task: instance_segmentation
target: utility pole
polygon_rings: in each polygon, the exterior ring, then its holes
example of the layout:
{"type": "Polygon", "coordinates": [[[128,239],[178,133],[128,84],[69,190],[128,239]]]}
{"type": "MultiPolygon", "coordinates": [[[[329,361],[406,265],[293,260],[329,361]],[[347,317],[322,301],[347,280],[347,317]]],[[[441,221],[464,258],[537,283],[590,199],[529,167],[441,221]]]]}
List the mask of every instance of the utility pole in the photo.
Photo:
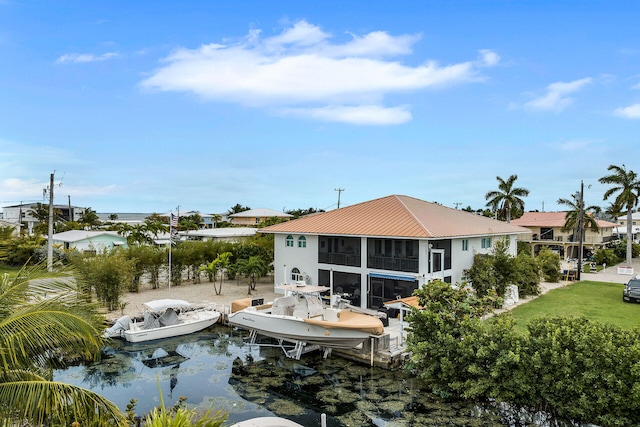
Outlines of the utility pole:
{"type": "Polygon", "coordinates": [[[457,211],[458,207],[463,203],[459,202],[454,202],[455,208],[457,211]]]}
{"type": "Polygon", "coordinates": [[[580,281],[581,277],[582,264],[583,252],[584,228],[584,187],[582,179],[581,181],[581,186],[579,198],[579,219],[578,223],[579,247],[578,261],[577,268],[577,280],[580,281]]]}
{"type": "Polygon", "coordinates": [[[47,267],[48,271],[52,271],[53,261],[53,245],[52,240],[53,232],[54,210],[53,206],[54,198],[54,190],[53,192],[54,182],[55,172],[50,174],[49,195],[49,207],[48,230],[47,253],[47,267]]]}
{"type": "Polygon", "coordinates": [[[340,206],[340,196],[342,191],[344,191],[344,188],[337,188],[333,190],[338,192],[338,200],[337,207],[339,210],[340,206]]]}

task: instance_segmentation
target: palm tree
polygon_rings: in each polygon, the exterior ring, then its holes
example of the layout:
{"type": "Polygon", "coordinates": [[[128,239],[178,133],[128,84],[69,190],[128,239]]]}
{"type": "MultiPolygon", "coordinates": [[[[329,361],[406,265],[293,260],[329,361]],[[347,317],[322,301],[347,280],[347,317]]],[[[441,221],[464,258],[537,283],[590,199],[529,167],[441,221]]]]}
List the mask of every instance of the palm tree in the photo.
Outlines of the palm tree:
{"type": "Polygon", "coordinates": [[[104,325],[104,318],[99,314],[94,305],[86,301],[80,292],[76,281],[69,274],[71,270],[60,270],[52,277],[44,265],[40,264],[34,267],[24,268],[14,277],[4,276],[0,281],[0,425],[29,425],[33,426],[64,425],[80,422],[84,425],[104,426],[109,425],[126,425],[125,418],[117,406],[103,397],[89,390],[51,380],[51,369],[60,366],[65,356],[79,356],[86,359],[97,357],[102,344],[101,331],[104,325]]]}
{"type": "Polygon", "coordinates": [[[608,168],[612,173],[599,179],[600,183],[613,185],[604,194],[603,199],[606,200],[611,196],[618,193],[613,204],[621,208],[626,209],[627,213],[626,250],[626,263],[630,265],[632,257],[632,217],[633,209],[637,206],[640,199],[640,180],[637,174],[631,170],[627,170],[624,164],[622,166],[610,165],[608,168]]]}
{"type": "Polygon", "coordinates": [[[238,271],[244,275],[249,278],[249,285],[248,294],[251,295],[251,290],[255,290],[256,274],[259,278],[263,276],[269,271],[268,267],[263,259],[259,256],[250,256],[249,259],[240,259],[238,262],[238,271]]]}
{"type": "Polygon", "coordinates": [[[486,206],[491,207],[492,211],[497,214],[498,219],[505,219],[509,224],[512,216],[524,211],[524,202],[520,197],[526,197],[529,193],[528,189],[513,186],[518,176],[514,174],[509,177],[506,181],[498,176],[496,178],[499,183],[498,190],[489,192],[484,196],[487,201],[486,206]]]}
{"type": "Polygon", "coordinates": [[[565,223],[561,229],[564,232],[573,231],[574,240],[580,242],[584,241],[584,229],[587,228],[594,232],[598,232],[599,228],[595,213],[600,212],[600,207],[592,205],[587,207],[584,206],[584,201],[581,197],[579,192],[571,196],[572,200],[563,198],[558,199],[557,203],[568,207],[565,217],[565,223]],[[580,216],[582,213],[582,223],[580,216]]]}
{"type": "Polygon", "coordinates": [[[80,215],[80,222],[88,227],[92,230],[97,229],[102,224],[96,212],[90,208],[88,208],[80,215]]]}
{"type": "Polygon", "coordinates": [[[216,280],[213,281],[214,285],[214,290],[216,295],[220,295],[222,290],[222,286],[226,269],[230,267],[232,252],[225,252],[218,255],[212,262],[205,266],[201,267],[201,271],[203,271],[210,275],[213,274],[214,280],[216,274],[219,273],[220,281],[218,287],[216,284],[216,280]]]}

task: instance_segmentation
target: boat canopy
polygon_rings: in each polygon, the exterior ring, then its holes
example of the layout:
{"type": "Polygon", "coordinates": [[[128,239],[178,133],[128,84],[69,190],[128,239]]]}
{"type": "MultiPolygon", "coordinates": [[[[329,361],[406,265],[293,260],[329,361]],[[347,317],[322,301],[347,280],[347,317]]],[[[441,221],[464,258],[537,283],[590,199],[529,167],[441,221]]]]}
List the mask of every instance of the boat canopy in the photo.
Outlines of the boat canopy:
{"type": "Polygon", "coordinates": [[[192,307],[187,301],[175,299],[162,299],[160,300],[155,300],[144,303],[143,306],[148,310],[152,312],[159,312],[165,310],[169,308],[180,309],[184,309],[192,307]]]}

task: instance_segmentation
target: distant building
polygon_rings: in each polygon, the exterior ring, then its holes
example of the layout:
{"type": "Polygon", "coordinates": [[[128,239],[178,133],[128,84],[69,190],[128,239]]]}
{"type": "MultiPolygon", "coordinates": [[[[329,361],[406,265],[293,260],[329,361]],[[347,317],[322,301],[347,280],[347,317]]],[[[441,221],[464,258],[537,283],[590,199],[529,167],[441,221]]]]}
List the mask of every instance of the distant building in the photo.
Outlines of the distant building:
{"type": "MultiPolygon", "coordinates": [[[[30,213],[37,209],[37,203],[29,203],[2,207],[4,221],[6,221],[17,224],[22,224],[22,226],[30,235],[33,231],[33,228],[40,222],[30,213]]],[[[54,204],[53,207],[58,213],[58,217],[65,221],[79,221],[82,216],[88,208],[68,205],[54,204]]],[[[41,203],[47,205],[49,204],[41,203]]]]}
{"type": "Polygon", "coordinates": [[[74,249],[81,252],[86,252],[97,253],[111,250],[117,247],[127,247],[127,241],[125,237],[113,231],[96,231],[72,230],[60,233],[57,233],[52,236],[52,243],[61,247],[66,250],[74,249]]]}
{"type": "Polygon", "coordinates": [[[254,226],[269,218],[291,219],[293,215],[266,208],[260,208],[258,209],[253,209],[228,215],[230,222],[235,225],[250,226],[254,226]]]}
{"type": "Polygon", "coordinates": [[[227,228],[202,229],[198,230],[178,231],[181,240],[219,241],[234,242],[239,242],[249,237],[255,236],[258,229],[256,228],[242,227],[231,227],[227,228]]]}
{"type": "MultiPolygon", "coordinates": [[[[531,234],[527,235],[519,235],[518,239],[527,242],[531,247],[532,253],[538,253],[542,247],[548,247],[557,252],[564,258],[576,258],[579,245],[579,240],[574,238],[573,230],[567,231],[561,231],[566,221],[566,212],[525,212],[519,219],[511,220],[511,224],[518,225],[531,230],[531,234]]],[[[595,250],[601,248],[608,242],[616,238],[615,234],[616,224],[614,223],[602,220],[597,220],[599,231],[595,232],[585,227],[583,247],[589,250],[595,250]]]]}
{"type": "MultiPolygon", "coordinates": [[[[639,238],[640,232],[640,212],[632,212],[632,240],[637,243],[639,238]]],[[[626,214],[617,218],[617,223],[618,225],[615,230],[616,234],[622,238],[626,238],[627,230],[627,216],[626,214]]]]}

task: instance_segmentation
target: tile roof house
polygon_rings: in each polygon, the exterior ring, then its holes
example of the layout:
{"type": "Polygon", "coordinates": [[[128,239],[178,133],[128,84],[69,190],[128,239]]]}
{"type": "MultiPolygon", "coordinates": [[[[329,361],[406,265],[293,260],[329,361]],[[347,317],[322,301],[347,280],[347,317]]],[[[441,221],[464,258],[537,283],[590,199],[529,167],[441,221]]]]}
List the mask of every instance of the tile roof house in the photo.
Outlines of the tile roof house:
{"type": "MultiPolygon", "coordinates": [[[[564,258],[573,258],[577,256],[579,241],[572,231],[561,231],[565,223],[566,212],[526,212],[519,218],[511,221],[511,224],[522,226],[531,230],[531,234],[527,235],[519,235],[519,240],[525,241],[530,244],[533,254],[537,253],[541,248],[546,246],[558,252],[564,258]]],[[[587,250],[594,250],[602,247],[611,240],[616,238],[614,234],[616,230],[617,224],[602,220],[596,220],[600,229],[597,233],[587,228],[585,230],[583,245],[587,250]]]]}
{"type": "Polygon", "coordinates": [[[500,221],[402,195],[393,195],[330,211],[314,214],[261,229],[261,232],[274,234],[274,280],[276,284],[300,280],[316,285],[331,286],[334,293],[346,293],[357,306],[378,309],[386,301],[410,296],[415,289],[429,280],[438,278],[450,283],[460,282],[463,278],[463,271],[472,266],[474,253],[489,253],[496,239],[508,237],[510,254],[516,254],[516,236],[529,233],[527,229],[500,221]]]}

